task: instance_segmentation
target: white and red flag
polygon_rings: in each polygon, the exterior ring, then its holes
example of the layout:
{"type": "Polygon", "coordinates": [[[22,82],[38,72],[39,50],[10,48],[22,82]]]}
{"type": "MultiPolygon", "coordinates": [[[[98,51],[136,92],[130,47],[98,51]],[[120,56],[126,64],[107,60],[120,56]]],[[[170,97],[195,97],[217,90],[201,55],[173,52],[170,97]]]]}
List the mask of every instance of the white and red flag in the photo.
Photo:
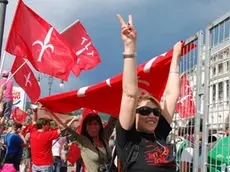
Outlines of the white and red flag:
{"type": "Polygon", "coordinates": [[[89,70],[95,68],[101,61],[99,55],[99,53],[92,43],[92,41],[87,33],[86,29],[84,27],[78,19],[76,22],[71,25],[64,31],[61,34],[63,37],[69,44],[76,53],[78,59],[77,61],[72,68],[72,71],[77,78],[80,74],[82,70],[89,70]]]}
{"type": "MultiPolygon", "coordinates": [[[[112,115],[117,117],[119,113],[122,93],[122,74],[119,74],[100,83],[90,86],[83,87],[77,90],[42,98],[37,101],[39,102],[52,111],[57,112],[61,112],[65,113],[80,109],[80,108],[85,107],[96,110],[100,112],[112,115]]],[[[151,94],[159,100],[160,100],[165,88],[167,81],[173,52],[173,48],[167,52],[159,56],[153,58],[149,61],[142,64],[137,67],[138,85],[142,94],[149,93],[151,94]]],[[[188,47],[184,48],[183,55],[185,54],[195,47],[194,43],[188,47]]]]}
{"type": "Polygon", "coordinates": [[[33,72],[27,64],[23,58],[20,58],[16,57],[14,61],[13,65],[11,69],[11,72],[12,74],[15,73],[14,78],[14,79],[19,86],[26,92],[29,97],[31,101],[31,103],[35,103],[38,99],[40,97],[40,93],[41,93],[40,87],[36,78],[33,72]],[[19,69],[18,71],[16,70],[19,69]]]}
{"type": "Polygon", "coordinates": [[[71,70],[73,66],[77,61],[77,57],[74,52],[70,46],[62,36],[49,24],[42,18],[20,0],[19,0],[18,4],[9,34],[8,39],[5,50],[9,53],[18,57],[19,58],[24,58],[28,59],[35,69],[41,72],[61,79],[67,81],[71,70]]]}
{"type": "Polygon", "coordinates": [[[181,76],[180,85],[181,85],[180,96],[178,99],[177,105],[176,108],[176,112],[179,113],[180,117],[183,118],[194,117],[196,112],[195,101],[193,97],[193,93],[192,86],[191,86],[188,78],[187,77],[186,73],[185,73],[181,76]]]}

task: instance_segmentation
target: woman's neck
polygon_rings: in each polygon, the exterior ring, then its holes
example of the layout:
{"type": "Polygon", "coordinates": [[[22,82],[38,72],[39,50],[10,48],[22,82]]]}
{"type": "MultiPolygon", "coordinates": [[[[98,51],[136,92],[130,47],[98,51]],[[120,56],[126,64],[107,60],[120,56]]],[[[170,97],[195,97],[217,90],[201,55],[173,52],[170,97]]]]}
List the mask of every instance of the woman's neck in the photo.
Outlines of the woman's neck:
{"type": "Polygon", "coordinates": [[[101,140],[99,136],[98,137],[94,137],[93,140],[93,141],[97,147],[102,147],[103,145],[101,140]]]}

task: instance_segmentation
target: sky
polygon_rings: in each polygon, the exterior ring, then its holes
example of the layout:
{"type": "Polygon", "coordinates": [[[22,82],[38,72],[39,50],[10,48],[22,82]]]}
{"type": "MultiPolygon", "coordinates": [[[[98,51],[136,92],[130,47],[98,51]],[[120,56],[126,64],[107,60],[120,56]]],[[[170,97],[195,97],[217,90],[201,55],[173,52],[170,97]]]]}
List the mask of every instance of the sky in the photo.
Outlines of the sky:
{"type": "MultiPolygon", "coordinates": [[[[70,24],[79,19],[86,29],[92,40],[94,45],[100,53],[101,63],[95,68],[89,71],[83,71],[78,78],[71,74],[68,82],[64,83],[64,89],[59,87],[60,79],[55,79],[52,88],[52,94],[59,93],[98,83],[122,72],[123,66],[123,59],[122,54],[124,49],[120,34],[120,24],[115,15],[119,12],[127,22],[128,14],[133,15],[133,22],[137,32],[137,63],[140,64],[151,59],[151,58],[161,54],[172,48],[175,43],[180,40],[184,40],[201,30],[205,30],[208,24],[230,11],[230,0],[83,0],[24,0],[24,2],[60,32],[70,25],[70,24]]],[[[4,49],[8,34],[16,7],[18,0],[10,0],[7,6],[3,44],[4,49]]],[[[41,88],[42,92],[41,97],[48,96],[48,79],[43,77],[41,84],[41,88]]],[[[14,56],[7,54],[3,69],[10,69],[14,60],[14,56]]]]}

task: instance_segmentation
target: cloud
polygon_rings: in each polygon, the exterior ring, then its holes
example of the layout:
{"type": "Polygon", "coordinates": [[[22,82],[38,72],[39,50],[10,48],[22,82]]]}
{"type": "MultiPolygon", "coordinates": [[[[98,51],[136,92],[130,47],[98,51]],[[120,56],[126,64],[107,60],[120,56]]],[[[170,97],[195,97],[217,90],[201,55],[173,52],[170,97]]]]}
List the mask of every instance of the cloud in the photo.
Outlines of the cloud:
{"type": "MultiPolygon", "coordinates": [[[[229,11],[230,1],[226,0],[217,1],[215,0],[195,0],[191,1],[177,0],[161,0],[159,1],[153,0],[86,0],[82,1],[72,0],[25,0],[25,3],[31,7],[34,11],[40,15],[51,24],[59,31],[61,31],[73,22],[80,19],[91,37],[95,46],[99,50],[102,63],[92,70],[88,71],[83,71],[79,78],[75,78],[72,74],[68,83],[65,83],[65,89],[61,90],[59,87],[60,80],[56,79],[52,87],[53,93],[76,89],[83,86],[94,84],[113,76],[121,72],[123,68],[123,57],[122,59],[123,45],[120,36],[120,26],[115,15],[120,12],[126,20],[128,14],[133,14],[134,23],[138,33],[137,51],[138,57],[138,64],[142,63],[157,55],[163,53],[172,47],[174,43],[182,39],[186,39],[200,30],[204,30],[207,25],[222,15],[229,11]]],[[[10,0],[7,9],[6,26],[4,38],[5,43],[17,3],[17,0],[10,0]]],[[[6,64],[5,68],[9,69],[12,64],[13,57],[7,54],[6,64]]],[[[47,88],[47,82],[45,79],[42,84],[43,96],[48,94],[47,88]]]]}

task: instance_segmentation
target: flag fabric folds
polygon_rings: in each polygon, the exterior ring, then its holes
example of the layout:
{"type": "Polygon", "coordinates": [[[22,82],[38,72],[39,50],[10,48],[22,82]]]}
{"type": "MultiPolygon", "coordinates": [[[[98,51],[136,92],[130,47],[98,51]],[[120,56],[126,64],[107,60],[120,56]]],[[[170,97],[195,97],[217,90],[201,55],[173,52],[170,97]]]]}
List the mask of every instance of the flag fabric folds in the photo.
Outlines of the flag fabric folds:
{"type": "Polygon", "coordinates": [[[22,124],[23,124],[26,119],[28,116],[29,115],[20,109],[21,108],[15,107],[12,112],[11,117],[14,122],[18,122],[22,124]]]}
{"type": "MultiPolygon", "coordinates": [[[[85,107],[101,112],[109,114],[117,117],[119,113],[122,93],[122,73],[97,84],[90,86],[83,87],[77,90],[72,91],[43,98],[37,100],[46,107],[52,111],[57,112],[69,112],[85,107]]],[[[159,56],[153,58],[149,61],[142,64],[137,67],[138,83],[141,95],[142,94],[150,93],[159,100],[160,100],[165,88],[167,81],[173,52],[173,48],[167,52],[159,56]]],[[[195,46],[194,44],[189,50],[193,49],[195,46]]],[[[184,51],[184,56],[188,51],[184,51]]],[[[187,48],[184,49],[188,50],[187,48]]]]}
{"type": "Polygon", "coordinates": [[[26,92],[29,97],[31,101],[31,103],[35,103],[38,99],[40,97],[40,93],[41,93],[40,87],[36,78],[33,72],[27,64],[23,58],[18,58],[16,57],[14,61],[13,65],[11,69],[11,73],[13,74],[19,67],[20,69],[15,73],[14,78],[14,79],[19,86],[26,92]]]}
{"type": "Polygon", "coordinates": [[[62,36],[49,24],[42,18],[20,0],[19,1],[12,24],[9,34],[6,46],[5,51],[20,58],[24,58],[28,59],[35,69],[43,73],[48,74],[57,78],[67,81],[71,70],[73,66],[77,62],[77,57],[72,49],[62,36]]]}
{"type": "Polygon", "coordinates": [[[176,112],[179,113],[180,117],[182,118],[186,118],[195,116],[196,110],[195,103],[195,99],[194,101],[193,95],[192,86],[191,86],[188,78],[186,73],[185,73],[181,76],[180,85],[181,85],[180,96],[178,100],[176,108],[176,112]]]}
{"type": "Polygon", "coordinates": [[[77,61],[72,68],[72,71],[77,78],[79,76],[81,71],[84,70],[89,70],[95,68],[101,61],[99,55],[99,53],[92,43],[92,41],[87,33],[86,29],[84,27],[79,20],[77,21],[71,25],[64,31],[61,34],[65,40],[66,40],[75,52],[77,56],[78,60],[77,61]]]}

